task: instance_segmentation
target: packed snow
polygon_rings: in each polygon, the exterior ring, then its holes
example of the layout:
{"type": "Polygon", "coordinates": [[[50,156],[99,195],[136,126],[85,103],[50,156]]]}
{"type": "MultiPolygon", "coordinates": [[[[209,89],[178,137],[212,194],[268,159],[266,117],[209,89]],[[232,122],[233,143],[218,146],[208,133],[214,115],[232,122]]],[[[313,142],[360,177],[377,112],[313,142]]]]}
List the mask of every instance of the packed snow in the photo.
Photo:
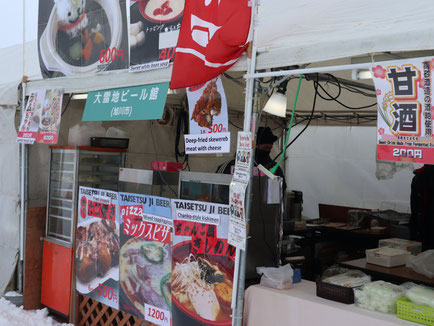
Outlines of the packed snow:
{"type": "Polygon", "coordinates": [[[48,316],[48,309],[46,308],[39,310],[24,310],[22,306],[18,307],[9,301],[3,298],[0,298],[0,326],[20,326],[24,325],[29,326],[57,326],[61,325],[66,326],[68,325],[73,326],[72,324],[65,324],[59,323],[52,318],[48,316]]]}

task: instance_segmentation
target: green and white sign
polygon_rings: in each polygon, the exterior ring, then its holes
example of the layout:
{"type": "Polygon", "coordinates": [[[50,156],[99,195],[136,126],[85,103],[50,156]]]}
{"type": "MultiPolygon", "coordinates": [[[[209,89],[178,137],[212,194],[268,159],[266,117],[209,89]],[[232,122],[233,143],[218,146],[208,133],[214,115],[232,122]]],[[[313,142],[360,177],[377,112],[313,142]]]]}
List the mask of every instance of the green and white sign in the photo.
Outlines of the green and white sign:
{"type": "Polygon", "coordinates": [[[159,83],[146,85],[89,92],[84,111],[82,121],[113,121],[136,120],[148,120],[161,119],[165,104],[169,83],[159,83]]]}

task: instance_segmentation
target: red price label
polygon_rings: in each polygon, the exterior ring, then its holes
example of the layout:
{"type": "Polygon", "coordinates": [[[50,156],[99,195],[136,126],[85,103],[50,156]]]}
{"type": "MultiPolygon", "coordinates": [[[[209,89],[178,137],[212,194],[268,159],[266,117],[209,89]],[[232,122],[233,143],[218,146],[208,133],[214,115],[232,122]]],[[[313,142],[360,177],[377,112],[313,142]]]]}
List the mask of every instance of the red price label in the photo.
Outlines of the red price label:
{"type": "Polygon", "coordinates": [[[215,133],[226,132],[226,128],[224,128],[223,124],[213,124],[208,127],[209,129],[208,133],[215,133]]]}
{"type": "Polygon", "coordinates": [[[100,55],[99,62],[102,63],[108,63],[120,60],[122,61],[123,59],[123,49],[118,49],[115,47],[111,48],[109,48],[101,50],[100,55]]]}
{"type": "Polygon", "coordinates": [[[118,303],[118,297],[114,292],[113,288],[105,285],[103,286],[100,282],[97,289],[97,295],[106,298],[110,301],[113,301],[114,303],[118,303]]]}
{"type": "Polygon", "coordinates": [[[173,48],[166,48],[161,50],[159,56],[159,60],[163,61],[164,60],[172,60],[174,56],[175,52],[175,47],[171,47],[173,48]]]}
{"type": "Polygon", "coordinates": [[[145,303],[145,320],[161,326],[170,326],[170,312],[168,311],[145,303]]]}

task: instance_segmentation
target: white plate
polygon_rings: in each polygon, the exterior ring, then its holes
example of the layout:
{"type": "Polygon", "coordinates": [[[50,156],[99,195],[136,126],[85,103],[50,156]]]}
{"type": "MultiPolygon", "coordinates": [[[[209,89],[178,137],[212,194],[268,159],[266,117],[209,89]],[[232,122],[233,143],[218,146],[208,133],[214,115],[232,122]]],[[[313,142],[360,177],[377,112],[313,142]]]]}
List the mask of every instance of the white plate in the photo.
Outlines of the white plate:
{"type": "MultiPolygon", "coordinates": [[[[88,288],[96,289],[100,283],[102,284],[111,278],[116,281],[119,281],[119,264],[110,268],[108,272],[102,277],[98,277],[98,276],[94,278],[88,282],[81,282],[76,276],[76,289],[79,293],[83,294],[87,294],[92,291],[88,288]]],[[[77,227],[89,227],[87,226],[96,221],[101,221],[101,218],[92,218],[82,223],[78,223],[77,227]]],[[[119,223],[116,223],[117,228],[119,231],[119,223]]],[[[74,257],[75,259],[75,252],[74,257]]]]}

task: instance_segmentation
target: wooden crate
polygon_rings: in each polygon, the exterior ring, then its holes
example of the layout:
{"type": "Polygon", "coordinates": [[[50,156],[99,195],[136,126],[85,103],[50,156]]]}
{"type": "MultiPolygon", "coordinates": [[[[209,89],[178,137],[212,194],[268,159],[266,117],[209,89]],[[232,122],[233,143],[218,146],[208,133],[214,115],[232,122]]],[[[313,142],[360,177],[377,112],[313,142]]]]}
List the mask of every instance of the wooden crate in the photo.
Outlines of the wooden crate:
{"type": "Polygon", "coordinates": [[[143,320],[121,311],[115,309],[105,305],[97,301],[85,296],[79,295],[78,298],[78,316],[76,325],[81,326],[83,325],[88,326],[132,326],[138,326],[142,325],[143,320]]]}

